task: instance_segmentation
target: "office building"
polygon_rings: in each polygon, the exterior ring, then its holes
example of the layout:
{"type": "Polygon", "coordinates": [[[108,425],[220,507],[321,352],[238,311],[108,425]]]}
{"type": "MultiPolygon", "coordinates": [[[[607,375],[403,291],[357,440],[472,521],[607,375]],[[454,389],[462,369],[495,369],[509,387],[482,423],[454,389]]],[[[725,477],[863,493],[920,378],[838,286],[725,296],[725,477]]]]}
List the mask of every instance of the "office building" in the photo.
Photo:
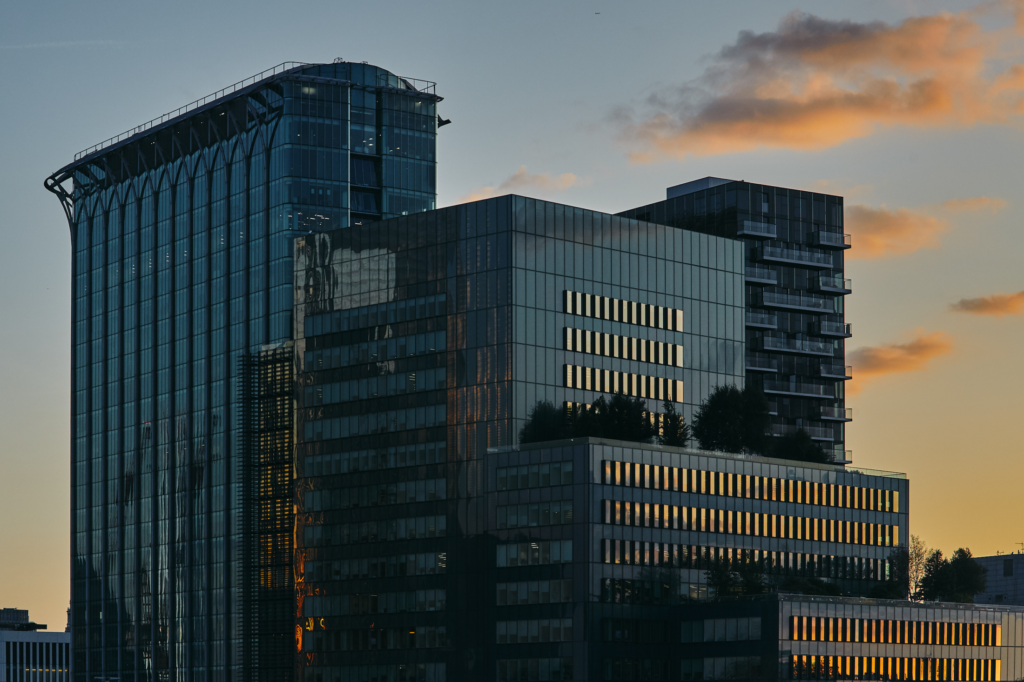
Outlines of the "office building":
{"type": "Polygon", "coordinates": [[[403,78],[373,65],[339,62],[331,64],[285,64],[247,79],[82,152],[45,182],[66,211],[73,246],[71,459],[72,551],[71,622],[74,682],[100,679],[210,681],[278,679],[291,673],[293,591],[288,572],[263,584],[256,566],[278,565],[285,545],[260,558],[255,533],[281,527],[281,520],[255,520],[255,488],[248,471],[245,379],[251,374],[248,355],[265,344],[289,341],[292,334],[292,242],[294,235],[431,209],[435,206],[435,140],[438,123],[434,83],[403,78]],[[255,600],[258,590],[272,590],[279,598],[255,600]]]}
{"type": "MultiPolygon", "coordinates": [[[[858,680],[1020,680],[1024,674],[1024,613],[1020,607],[898,601],[798,595],[780,593],[734,601],[691,605],[680,609],[681,668],[678,677],[662,678],[683,680],[764,679],[858,680]]],[[[606,667],[604,679],[638,679],[606,667]]]]}
{"type": "Polygon", "coordinates": [[[44,632],[46,625],[32,622],[29,618],[27,610],[4,608],[0,610],[0,682],[69,682],[70,634],[63,632],[44,632]]]}
{"type": "Polygon", "coordinates": [[[851,454],[846,449],[845,425],[852,419],[852,410],[845,407],[845,381],[851,378],[845,359],[845,340],[852,335],[852,326],[844,320],[844,296],[851,293],[851,281],[844,276],[844,251],[852,246],[850,236],[843,233],[843,197],[710,177],[667,188],[667,200],[622,212],[623,216],[741,240],[744,251],[746,349],[745,365],[747,382],[763,389],[772,406],[772,435],[784,435],[802,428],[838,462],[848,461],[851,454]]]}
{"type": "Polygon", "coordinates": [[[973,558],[981,565],[986,568],[986,588],[984,592],[975,596],[975,603],[982,604],[999,604],[1024,605],[1024,553],[1015,553],[973,558]]]}
{"type": "MultiPolygon", "coordinates": [[[[616,617],[645,611],[643,601],[669,584],[659,603],[666,622],[676,618],[674,600],[707,598],[704,572],[711,557],[746,558],[798,575],[820,576],[862,595],[886,575],[886,557],[907,531],[906,477],[776,461],[705,456],[618,443],[516,445],[516,435],[537,402],[592,404],[601,394],[624,392],[644,398],[653,412],[667,399],[691,411],[719,384],[743,385],[743,266],[740,241],[513,196],[503,197],[296,240],[296,359],[298,364],[296,569],[299,582],[300,679],[315,682],[379,679],[480,679],[497,671],[498,679],[539,679],[593,679],[612,648],[594,637],[616,617]],[[641,600],[623,612],[615,602],[641,600]]],[[[657,658],[677,670],[679,661],[663,651],[657,658]]]]}

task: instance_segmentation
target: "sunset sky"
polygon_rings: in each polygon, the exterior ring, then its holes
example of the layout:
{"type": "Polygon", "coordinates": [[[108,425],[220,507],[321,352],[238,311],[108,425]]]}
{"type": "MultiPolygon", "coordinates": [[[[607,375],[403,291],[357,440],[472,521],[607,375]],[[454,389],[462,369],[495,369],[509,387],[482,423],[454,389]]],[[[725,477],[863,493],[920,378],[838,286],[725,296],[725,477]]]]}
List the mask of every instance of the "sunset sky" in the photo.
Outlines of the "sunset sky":
{"type": "Polygon", "coordinates": [[[848,430],[855,466],[906,472],[911,480],[911,531],[945,552],[967,545],[978,555],[1013,551],[1024,539],[1017,482],[1024,477],[1020,431],[1024,398],[1012,383],[1024,377],[1024,291],[1021,192],[1024,146],[1024,2],[743,2],[715,3],[582,1],[481,3],[252,2],[248,3],[4,3],[0,16],[0,197],[4,246],[0,253],[0,407],[3,442],[0,471],[0,607],[29,608],[34,619],[63,630],[68,599],[70,242],[62,210],[41,182],[77,151],[283,61],[364,60],[407,76],[437,81],[441,115],[453,121],[438,134],[439,205],[511,192],[611,212],[663,199],[666,187],[709,175],[844,195],[852,244],[847,271],[855,292],[847,298],[854,419],[848,430]]]}

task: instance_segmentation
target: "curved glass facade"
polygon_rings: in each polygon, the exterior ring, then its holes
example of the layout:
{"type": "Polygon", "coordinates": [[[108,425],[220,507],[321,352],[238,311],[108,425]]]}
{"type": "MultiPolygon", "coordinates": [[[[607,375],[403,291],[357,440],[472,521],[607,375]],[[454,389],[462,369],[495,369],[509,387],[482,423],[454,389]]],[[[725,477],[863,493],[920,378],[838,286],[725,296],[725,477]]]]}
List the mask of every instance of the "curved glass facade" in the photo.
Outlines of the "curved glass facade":
{"type": "MultiPolygon", "coordinates": [[[[250,595],[264,587],[252,565],[257,554],[258,489],[247,403],[255,383],[244,380],[248,358],[266,344],[288,341],[292,333],[292,239],[298,234],[432,209],[435,204],[436,97],[431,83],[415,83],[368,64],[341,63],[290,67],[211,101],[190,106],[191,111],[91,151],[47,180],[49,187],[64,199],[73,241],[72,460],[72,628],[74,680],[253,680],[290,678],[294,645],[290,600],[275,610],[256,611],[250,595]],[[277,664],[257,666],[260,656],[277,655],[277,664]]],[[[277,505],[273,514],[291,514],[290,505],[277,505]]]]}

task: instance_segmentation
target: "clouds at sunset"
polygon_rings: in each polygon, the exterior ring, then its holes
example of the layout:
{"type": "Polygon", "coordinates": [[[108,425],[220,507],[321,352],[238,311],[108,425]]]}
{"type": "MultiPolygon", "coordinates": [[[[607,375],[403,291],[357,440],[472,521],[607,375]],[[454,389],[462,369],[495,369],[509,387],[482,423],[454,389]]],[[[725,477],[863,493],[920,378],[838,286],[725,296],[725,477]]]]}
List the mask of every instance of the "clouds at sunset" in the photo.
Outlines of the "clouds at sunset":
{"type": "Polygon", "coordinates": [[[847,354],[847,362],[853,366],[855,379],[849,388],[848,393],[858,393],[863,387],[863,383],[887,375],[919,371],[923,370],[933,358],[944,356],[951,352],[953,346],[952,339],[943,331],[928,333],[918,330],[909,342],[860,347],[847,354]]]}
{"type": "Polygon", "coordinates": [[[456,204],[471,202],[511,193],[519,193],[532,190],[548,193],[561,191],[578,184],[580,179],[574,174],[568,172],[554,177],[548,173],[532,174],[528,172],[526,166],[522,164],[516,172],[494,187],[488,186],[478,188],[469,194],[457,199],[456,204]]]}
{"type": "MultiPolygon", "coordinates": [[[[986,31],[970,12],[912,17],[896,25],[825,19],[797,11],[784,17],[775,32],[740,31],[736,41],[721,48],[701,77],[673,88],[660,90],[635,109],[620,108],[613,116],[634,163],[746,151],[762,148],[822,150],[894,125],[921,128],[966,128],[977,124],[1020,125],[1024,119],[1024,66],[999,63],[1020,43],[1020,33],[1004,27],[986,31]]],[[[1018,27],[1024,26],[1024,13],[1020,1],[985,7],[989,16],[995,10],[1006,24],[1006,9],[1014,11],[1018,27]]]]}
{"type": "Polygon", "coordinates": [[[1011,315],[1021,315],[1024,311],[1024,291],[1014,293],[1004,294],[996,294],[974,298],[968,298],[962,299],[955,303],[951,304],[950,309],[955,312],[961,312],[975,315],[1001,317],[1011,315]]]}
{"type": "Polygon", "coordinates": [[[940,236],[952,228],[948,216],[953,214],[985,212],[995,214],[1007,205],[1003,199],[982,196],[978,197],[948,200],[938,205],[915,209],[900,208],[890,209],[884,206],[877,208],[864,205],[847,205],[845,209],[845,228],[853,238],[853,247],[848,253],[848,259],[875,259],[909,254],[921,249],[935,249],[941,246],[940,236]]]}

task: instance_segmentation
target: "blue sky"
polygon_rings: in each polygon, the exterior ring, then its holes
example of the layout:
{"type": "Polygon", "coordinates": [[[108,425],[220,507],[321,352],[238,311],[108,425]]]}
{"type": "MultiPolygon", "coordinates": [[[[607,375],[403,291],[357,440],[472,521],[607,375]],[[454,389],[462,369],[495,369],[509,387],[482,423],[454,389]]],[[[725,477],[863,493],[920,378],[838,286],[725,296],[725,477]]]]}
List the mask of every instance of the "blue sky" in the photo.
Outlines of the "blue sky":
{"type": "Polygon", "coordinates": [[[32,609],[35,619],[62,627],[68,595],[68,458],[70,242],[62,211],[41,181],[82,149],[283,61],[367,61],[398,73],[438,82],[442,115],[453,120],[439,134],[439,204],[511,187],[515,192],[611,212],[664,198],[665,187],[708,175],[842,194],[861,210],[854,243],[880,245],[847,265],[856,292],[847,300],[857,358],[875,373],[858,383],[850,440],[857,466],[908,471],[913,481],[913,532],[947,551],[963,544],[982,554],[1014,549],[1015,485],[1022,471],[1015,425],[1024,403],[1014,382],[1024,368],[1019,346],[1022,318],[1012,305],[984,299],[1004,316],[950,312],[955,301],[1021,291],[1019,211],[1022,109],[977,95],[1022,60],[1009,3],[859,2],[612,3],[596,2],[154,3],[4,3],[0,8],[0,225],[5,238],[0,255],[0,429],[0,542],[7,558],[0,573],[0,605],[32,609]],[[923,55],[944,39],[954,58],[937,66],[798,45],[770,71],[736,71],[749,64],[722,55],[761,49],[737,36],[744,30],[781,45],[796,34],[779,24],[797,9],[876,35],[878,54],[895,44],[920,47],[923,55]],[[888,107],[885,97],[822,117],[804,105],[827,83],[863,98],[868,77],[901,87],[925,76],[948,84],[955,110],[888,107]],[[750,95],[805,108],[758,134],[770,144],[761,148],[709,107],[750,95]],[[913,33],[912,16],[955,27],[959,34],[913,33]],[[980,71],[967,73],[965,44],[986,54],[980,71]]]}

